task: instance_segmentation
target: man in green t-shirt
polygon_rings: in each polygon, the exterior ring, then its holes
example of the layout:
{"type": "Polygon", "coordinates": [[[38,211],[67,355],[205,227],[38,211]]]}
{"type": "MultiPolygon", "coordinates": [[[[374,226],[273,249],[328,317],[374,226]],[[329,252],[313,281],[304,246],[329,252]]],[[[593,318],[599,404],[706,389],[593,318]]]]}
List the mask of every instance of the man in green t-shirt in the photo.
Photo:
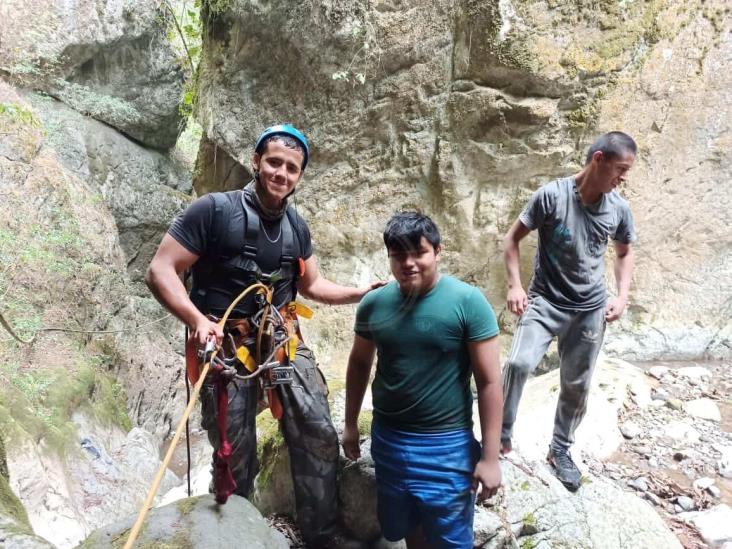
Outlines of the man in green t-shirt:
{"type": "Polygon", "coordinates": [[[366,295],[358,307],[353,347],[350,354],[346,379],[346,417],[342,443],[348,459],[360,458],[357,421],[375,354],[378,362],[372,388],[374,409],[373,413],[371,453],[375,463],[379,519],[385,539],[394,541],[405,538],[410,549],[421,547],[449,547],[472,548],[475,492],[481,486],[480,499],[491,497],[502,483],[498,461],[502,403],[500,379],[498,328],[494,312],[480,290],[452,277],[437,273],[441,250],[439,230],[429,216],[408,212],[394,215],[388,222],[383,235],[395,281],[366,295]],[[483,450],[472,435],[472,395],[470,389],[471,372],[476,380],[483,450]]]}

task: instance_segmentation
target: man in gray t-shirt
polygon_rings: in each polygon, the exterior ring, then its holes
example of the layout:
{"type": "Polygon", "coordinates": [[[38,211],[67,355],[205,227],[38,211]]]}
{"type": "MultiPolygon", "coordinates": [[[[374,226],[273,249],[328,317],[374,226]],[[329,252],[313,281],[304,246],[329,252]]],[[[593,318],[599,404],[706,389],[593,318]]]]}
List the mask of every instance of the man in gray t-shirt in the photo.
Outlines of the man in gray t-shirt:
{"type": "Polygon", "coordinates": [[[637,147],[632,137],[620,132],[610,132],[597,139],[589,149],[584,167],[577,175],[552,181],[537,190],[504,238],[504,257],[508,274],[507,308],[520,316],[509,356],[504,369],[504,411],[502,433],[502,453],[510,453],[512,431],[523,386],[542,358],[553,338],[557,336],[560,359],[561,385],[548,459],[561,482],[572,491],[579,488],[581,475],[569,453],[576,429],[585,413],[592,372],[601,346],[606,322],[617,320],[626,308],[633,265],[631,244],[636,237],[629,205],[615,191],[634,163],[637,147]],[[519,269],[519,242],[534,229],[538,230],[538,246],[534,264],[534,272],[527,295],[522,286],[519,269]],[[614,241],[617,296],[607,302],[604,278],[605,254],[609,237],[614,241]]]}

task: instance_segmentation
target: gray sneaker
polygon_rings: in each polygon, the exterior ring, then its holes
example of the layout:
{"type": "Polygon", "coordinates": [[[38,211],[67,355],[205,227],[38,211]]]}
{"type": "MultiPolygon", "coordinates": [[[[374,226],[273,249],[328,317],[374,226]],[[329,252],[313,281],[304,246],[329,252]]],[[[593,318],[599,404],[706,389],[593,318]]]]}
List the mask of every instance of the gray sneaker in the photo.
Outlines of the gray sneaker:
{"type": "Polygon", "coordinates": [[[573,461],[568,450],[554,448],[550,447],[547,457],[547,461],[554,469],[555,475],[560,481],[569,491],[574,492],[578,490],[581,485],[581,473],[573,461]]]}

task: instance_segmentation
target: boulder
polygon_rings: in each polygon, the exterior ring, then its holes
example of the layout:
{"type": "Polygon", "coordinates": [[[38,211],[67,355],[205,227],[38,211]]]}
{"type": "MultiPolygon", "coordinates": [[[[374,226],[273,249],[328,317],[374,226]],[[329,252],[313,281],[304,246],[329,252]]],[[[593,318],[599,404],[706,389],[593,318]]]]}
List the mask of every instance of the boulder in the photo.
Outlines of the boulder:
{"type": "Polygon", "coordinates": [[[50,0],[40,0],[31,3],[11,0],[0,7],[0,57],[2,62],[1,72],[22,86],[42,91],[59,99],[77,111],[110,125],[136,140],[155,148],[168,149],[176,143],[181,119],[178,109],[183,93],[184,77],[181,61],[167,35],[172,28],[172,21],[162,5],[142,0],[126,2],[109,2],[101,0],[63,5],[50,0]]]}
{"type": "Polygon", "coordinates": [[[496,507],[516,532],[518,546],[541,547],[648,548],[666,547],[681,549],[681,545],[650,504],[637,496],[621,489],[613,482],[607,479],[591,476],[583,476],[583,485],[576,494],[569,493],[554,476],[545,463],[525,461],[515,452],[503,466],[504,499],[497,502],[496,507]]]}
{"type": "Polygon", "coordinates": [[[686,522],[693,525],[698,531],[703,540],[707,543],[710,548],[715,549],[723,547],[732,542],[732,508],[725,504],[721,504],[704,511],[690,512],[681,514],[680,517],[686,522]]]}
{"type": "MultiPolygon", "coordinates": [[[[243,547],[255,549],[283,549],[283,539],[272,531],[255,507],[244,498],[234,495],[230,497],[225,505],[217,505],[212,494],[180,500],[163,507],[152,509],[148,514],[136,543],[139,547],[183,547],[191,549],[208,549],[212,547],[243,547]]],[[[95,531],[77,549],[110,549],[127,540],[137,515],[95,531]]]]}
{"type": "Polygon", "coordinates": [[[684,405],[684,410],[689,414],[697,418],[709,420],[717,422],[721,422],[721,413],[718,406],[713,400],[706,398],[702,398],[686,402],[684,405]]]}
{"type": "MultiPolygon", "coordinates": [[[[586,415],[576,432],[576,444],[572,447],[575,457],[583,455],[600,459],[607,457],[617,449],[623,439],[618,423],[618,412],[623,406],[629,387],[634,387],[636,392],[645,395],[642,400],[650,400],[650,381],[641,369],[627,362],[601,355],[596,366],[589,395],[586,415]]],[[[527,459],[538,461],[544,459],[551,439],[559,389],[559,370],[529,379],[525,387],[519,408],[513,436],[513,448],[518,450],[527,459]]],[[[479,437],[477,402],[474,406],[475,432],[479,437]]],[[[640,434],[636,428],[632,434],[640,434]]]]}

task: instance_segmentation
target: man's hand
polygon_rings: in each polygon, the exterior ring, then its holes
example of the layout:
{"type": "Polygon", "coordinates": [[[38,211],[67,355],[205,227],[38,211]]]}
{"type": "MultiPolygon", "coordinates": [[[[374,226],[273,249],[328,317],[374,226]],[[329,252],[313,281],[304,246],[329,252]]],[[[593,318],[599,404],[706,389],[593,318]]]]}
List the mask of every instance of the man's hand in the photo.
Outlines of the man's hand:
{"type": "Polygon", "coordinates": [[[212,338],[215,338],[217,345],[221,345],[223,338],[223,328],[217,323],[202,315],[201,318],[192,328],[192,337],[197,347],[201,348],[205,347],[207,341],[212,338]]]}
{"type": "Polygon", "coordinates": [[[523,314],[528,306],[528,298],[526,293],[521,286],[515,286],[517,287],[510,288],[507,295],[507,306],[510,312],[519,316],[523,314]]]}
{"type": "Polygon", "coordinates": [[[361,287],[360,289],[362,292],[361,298],[362,297],[369,292],[384,286],[389,282],[385,281],[377,281],[367,285],[369,286],[361,287]]]}
{"type": "Polygon", "coordinates": [[[481,459],[476,465],[473,475],[473,490],[478,491],[477,496],[477,501],[481,502],[495,495],[498,489],[501,485],[501,477],[502,475],[498,460],[491,460],[481,459]]]}
{"type": "Polygon", "coordinates": [[[356,425],[345,425],[342,437],[342,447],[347,458],[354,461],[361,457],[360,446],[360,436],[356,425]]]}
{"type": "Polygon", "coordinates": [[[608,322],[612,322],[616,320],[621,316],[625,309],[627,302],[624,298],[620,297],[616,297],[609,301],[605,309],[605,320],[608,322]]]}

